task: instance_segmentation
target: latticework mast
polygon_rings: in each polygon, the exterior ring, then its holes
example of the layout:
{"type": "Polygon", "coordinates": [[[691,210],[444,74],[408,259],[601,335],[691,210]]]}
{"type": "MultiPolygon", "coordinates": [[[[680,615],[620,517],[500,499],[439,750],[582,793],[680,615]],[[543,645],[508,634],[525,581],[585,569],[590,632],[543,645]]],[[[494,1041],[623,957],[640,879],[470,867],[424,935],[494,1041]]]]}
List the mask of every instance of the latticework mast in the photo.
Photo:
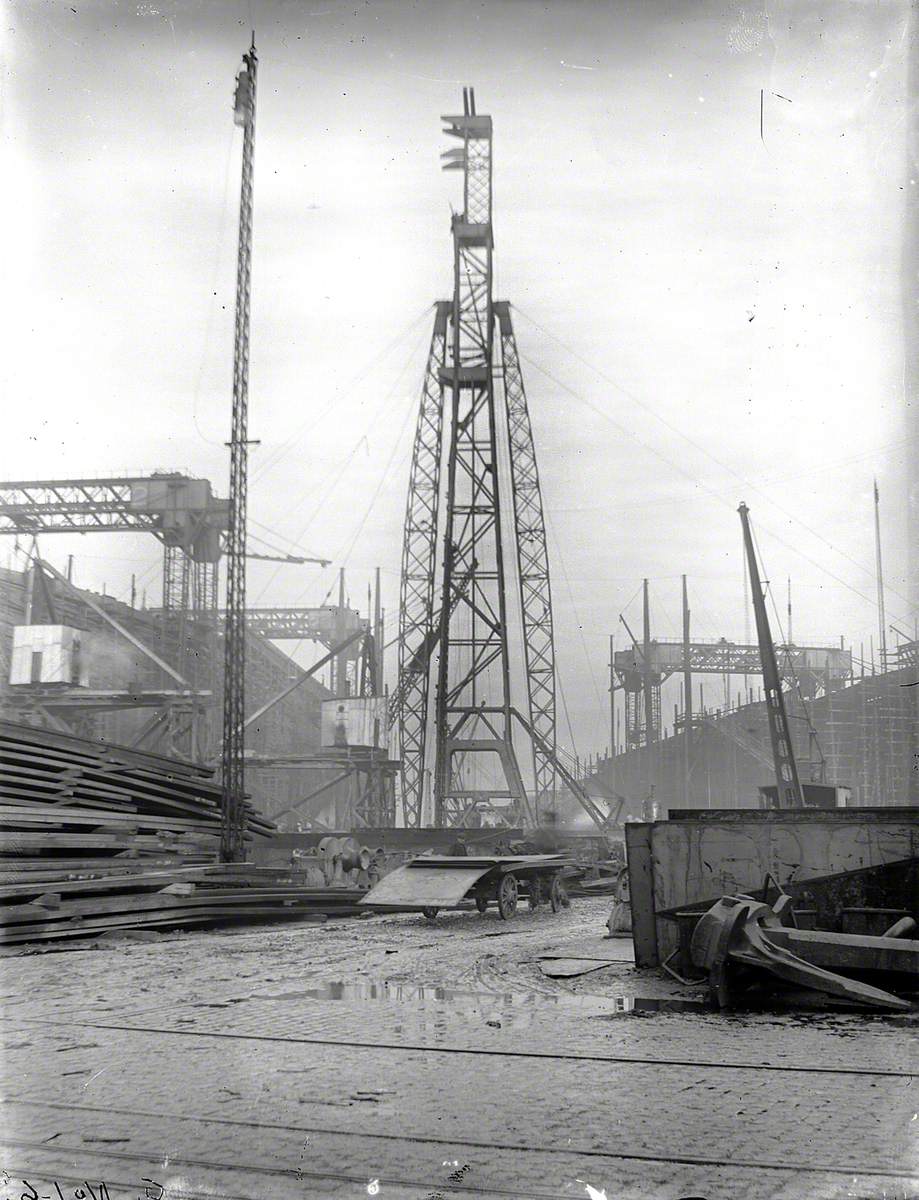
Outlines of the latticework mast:
{"type": "Polygon", "coordinates": [[[438,303],[413,456],[405,529],[400,617],[400,675],[394,708],[400,734],[403,815],[407,826],[421,824],[428,764],[433,757],[433,817],[436,825],[463,825],[477,808],[490,809],[509,820],[535,822],[538,807],[555,791],[551,756],[533,744],[535,805],[525,791],[513,739],[514,710],[508,612],[517,585],[523,622],[519,655],[525,665],[529,722],[548,748],[555,747],[554,655],[547,550],[533,439],[508,305],[493,302],[492,118],[476,113],[473,92],[467,89],[462,115],[444,117],[446,133],[463,143],[445,153],[445,169],[463,171],[463,212],[453,216],[454,292],[452,301],[438,303]],[[509,454],[513,524],[502,521],[504,454],[509,454]],[[436,657],[436,695],[430,704],[430,678],[436,657]]]}
{"type": "Polygon", "coordinates": [[[248,405],[251,268],[253,213],[253,181],[257,64],[254,39],[237,78],[234,121],[244,129],[240,210],[235,325],[232,423],[230,445],[229,528],[227,540],[227,592],[224,636],[223,753],[222,757],[223,819],[221,851],[224,861],[240,861],[244,856],[244,793],[245,677],[245,631],[248,405]]]}
{"type": "MultiPolygon", "coordinates": [[[[494,307],[499,324],[513,496],[518,576],[523,627],[523,645],[528,691],[530,723],[543,741],[554,749],[556,733],[555,663],[552,606],[546,531],[534,441],[509,303],[497,302],[494,307]]],[[[556,766],[535,741],[533,751],[536,817],[555,808],[556,766]]]]}

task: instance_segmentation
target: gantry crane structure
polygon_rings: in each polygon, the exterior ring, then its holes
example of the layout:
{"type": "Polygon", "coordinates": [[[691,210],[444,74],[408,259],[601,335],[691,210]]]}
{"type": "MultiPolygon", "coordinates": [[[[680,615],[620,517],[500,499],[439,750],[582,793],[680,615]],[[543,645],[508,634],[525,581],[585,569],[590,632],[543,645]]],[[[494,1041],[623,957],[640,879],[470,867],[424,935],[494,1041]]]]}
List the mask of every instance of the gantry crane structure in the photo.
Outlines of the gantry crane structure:
{"type": "Polygon", "coordinates": [[[509,303],[493,300],[492,118],[476,112],[474,91],[464,88],[462,114],[444,116],[446,134],[460,143],[444,153],[444,169],[463,172],[463,210],[451,218],[454,273],[452,301],[437,301],[414,443],[403,540],[399,632],[399,681],[393,711],[399,729],[402,816],[407,827],[422,824],[429,759],[433,758],[433,822],[439,826],[463,825],[477,808],[490,808],[514,822],[535,823],[553,802],[555,787],[555,663],[549,566],[537,461],[509,303]],[[512,652],[508,630],[515,586],[521,619],[519,661],[523,661],[529,722],[518,720],[512,701],[512,652]],[[534,784],[532,804],[525,788],[513,736],[515,723],[531,748],[534,784]],[[490,755],[493,781],[468,778],[490,755]],[[429,694],[436,675],[433,705],[429,694]],[[511,801],[495,809],[494,800],[511,801]]]}
{"type": "MultiPolygon", "coordinates": [[[[109,624],[161,672],[158,688],[92,691],[78,686],[31,697],[28,688],[18,688],[6,698],[25,714],[45,711],[82,722],[89,714],[124,708],[153,709],[150,723],[137,735],[148,745],[193,761],[211,762],[214,750],[212,709],[222,686],[216,664],[224,614],[217,609],[219,561],[225,552],[229,502],[216,496],[210,482],[174,470],[144,475],[88,479],[0,482],[0,533],[44,539],[47,534],[123,532],[152,534],[163,546],[163,606],[148,608],[127,626],[113,621],[110,602],[100,605],[32,553],[39,612],[53,625],[61,615],[93,607],[96,623],[109,624]]],[[[245,618],[247,635],[277,640],[307,640],[330,648],[367,623],[353,609],[328,604],[317,608],[247,608],[245,618]]],[[[327,560],[287,554],[266,554],[249,549],[245,556],[294,563],[317,562],[327,566],[327,560]]],[[[344,663],[343,689],[359,655],[350,647],[336,656],[332,665],[344,663]]]]}
{"type": "MultiPolygon", "coordinates": [[[[746,676],[761,674],[761,653],[759,644],[740,644],[724,639],[712,642],[694,641],[690,638],[690,616],[684,576],[683,605],[683,638],[679,641],[653,638],[651,633],[648,581],[643,581],[643,626],[640,634],[634,634],[624,617],[620,618],[630,638],[630,647],[611,653],[611,690],[625,693],[625,750],[631,750],[655,743],[662,738],[661,687],[666,680],[677,673],[683,676],[683,725],[692,735],[694,702],[691,679],[696,675],[746,676]]],[[[811,697],[829,692],[845,685],[852,675],[852,652],[840,646],[781,645],[776,648],[777,666],[780,677],[811,697]]]]}
{"type": "MultiPolygon", "coordinates": [[[[214,496],[210,482],[179,472],[160,472],[149,475],[87,479],[0,482],[0,532],[37,537],[50,533],[149,532],[163,544],[163,588],[158,650],[165,661],[169,685],[179,683],[182,694],[172,696],[157,727],[167,739],[170,751],[193,759],[207,759],[205,708],[214,689],[213,656],[196,643],[212,639],[216,624],[218,567],[227,525],[227,502],[214,496]]],[[[76,599],[80,594],[63,579],[58,584],[76,599]]],[[[84,697],[84,708],[93,708],[88,697],[84,697]]],[[[80,705],[79,694],[72,698],[75,707],[80,705]]],[[[141,706],[151,698],[137,696],[141,706]]]]}

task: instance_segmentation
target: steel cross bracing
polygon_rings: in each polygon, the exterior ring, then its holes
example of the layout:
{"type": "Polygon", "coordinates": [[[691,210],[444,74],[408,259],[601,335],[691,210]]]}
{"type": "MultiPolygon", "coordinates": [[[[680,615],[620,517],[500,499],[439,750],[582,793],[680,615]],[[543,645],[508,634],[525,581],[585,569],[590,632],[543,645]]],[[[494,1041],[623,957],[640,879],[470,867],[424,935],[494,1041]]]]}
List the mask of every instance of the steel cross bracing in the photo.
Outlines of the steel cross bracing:
{"type": "Polygon", "coordinates": [[[399,734],[401,766],[401,797],[405,827],[421,826],[424,780],[431,649],[436,638],[433,614],[441,469],[444,397],[440,373],[445,363],[447,327],[450,302],[436,303],[434,327],[426,368],[413,450],[404,531],[400,584],[399,679],[390,714],[399,734]]]}
{"type": "MultiPolygon", "coordinates": [[[[352,763],[351,787],[352,791],[350,806],[353,826],[363,828],[382,828],[395,826],[395,765],[389,759],[387,752],[375,747],[348,752],[352,763]]],[[[378,657],[375,637],[369,630],[361,643],[358,687],[360,696],[366,699],[379,697],[382,682],[378,677],[378,657]]]]}
{"type": "Polygon", "coordinates": [[[240,208],[235,323],[232,420],[230,444],[230,518],[227,545],[227,608],[224,627],[223,751],[222,758],[223,817],[221,851],[224,861],[238,861],[244,858],[244,820],[245,653],[246,647],[245,611],[249,355],[254,145],[256,105],[257,62],[254,39],[237,79],[234,120],[244,131],[240,208]]]}
{"type": "Polygon", "coordinates": [[[0,484],[0,531],[13,533],[80,532],[96,529],[137,530],[158,532],[159,524],[157,514],[132,509],[132,493],[138,479],[106,479],[49,481],[15,481],[0,484]]]}
{"type": "MultiPolygon", "coordinates": [[[[654,639],[649,641],[647,649],[647,669],[645,669],[645,649],[642,643],[634,640],[631,648],[614,653],[614,669],[618,684],[625,693],[626,744],[630,748],[642,747],[647,741],[646,704],[650,693],[653,741],[661,736],[661,684],[675,673],[734,675],[759,675],[762,669],[759,645],[736,644],[725,639],[715,642],[683,642],[654,639]]],[[[779,674],[786,683],[796,686],[805,694],[812,697],[822,692],[826,694],[852,677],[852,651],[836,646],[776,646],[775,653],[779,674]]]]}
{"type": "Polygon", "coordinates": [[[39,481],[0,482],[0,533],[26,533],[130,531],[151,532],[166,545],[178,546],[197,560],[215,561],[220,555],[220,533],[226,527],[227,503],[213,496],[208,482],[175,472],[136,477],[39,481]]]}
{"type": "Polygon", "coordinates": [[[434,824],[459,825],[479,799],[507,798],[513,802],[516,820],[523,816],[527,803],[513,746],[510,713],[510,670],[507,630],[507,593],[502,532],[493,360],[494,316],[492,304],[491,119],[475,115],[469,102],[462,116],[445,116],[449,134],[462,140],[462,147],[446,152],[446,167],[464,170],[464,211],[451,219],[454,249],[454,290],[447,363],[441,374],[450,399],[438,683],[435,701],[436,754],[434,784],[434,824]],[[496,753],[504,773],[504,786],[474,786],[461,777],[486,754],[492,761],[496,753]],[[455,611],[450,610],[454,575],[470,572],[469,586],[455,611]],[[477,712],[484,699],[494,711],[486,715],[477,712]]]}
{"type": "MultiPolygon", "coordinates": [[[[312,640],[330,648],[357,630],[368,628],[368,619],[362,617],[356,610],[348,608],[341,610],[332,605],[314,608],[276,608],[272,607],[250,608],[246,609],[246,625],[249,631],[271,640],[312,640]]],[[[360,651],[356,646],[349,655],[356,659],[360,651]]]]}
{"type": "Polygon", "coordinates": [[[172,708],[167,717],[168,738],[179,755],[193,762],[209,762],[214,755],[206,709],[212,701],[215,682],[214,666],[216,645],[218,563],[195,561],[177,547],[167,544],[164,548],[162,625],[161,630],[163,654],[189,682],[195,693],[207,693],[208,700],[195,701],[189,710],[172,708]]]}
{"type": "Polygon", "coordinates": [[[519,583],[523,628],[523,643],[529,695],[530,724],[541,739],[533,741],[535,791],[537,809],[554,808],[556,772],[554,763],[541,747],[540,741],[554,750],[556,729],[555,696],[555,662],[551,594],[546,532],[535,447],[509,304],[499,301],[494,306],[500,329],[505,403],[507,412],[519,583]]]}
{"type": "MultiPolygon", "coordinates": [[[[525,626],[535,639],[527,659],[530,712],[549,746],[554,748],[554,670],[545,536],[525,396],[506,306],[506,403],[499,416],[495,385],[503,367],[496,360],[494,303],[492,297],[492,125],[490,117],[477,115],[472,92],[464,92],[464,114],[444,117],[447,133],[463,143],[445,153],[445,169],[464,171],[464,206],[451,222],[454,248],[454,293],[452,302],[438,304],[414,449],[405,528],[400,615],[400,673],[392,711],[398,723],[402,761],[401,796],[406,826],[421,824],[427,760],[431,757],[430,726],[434,726],[434,822],[439,825],[461,824],[473,809],[510,798],[510,820],[534,819],[513,745],[510,659],[508,637],[508,590],[516,576],[520,583],[525,626]],[[501,512],[501,454],[510,451],[516,543],[507,547],[501,512]],[[496,783],[464,779],[487,756],[499,771],[496,783]],[[429,721],[429,689],[435,649],[438,653],[433,721],[429,721]],[[442,537],[443,558],[437,563],[437,544],[442,537]],[[446,452],[446,481],[440,474],[446,452]]],[[[554,776],[539,748],[534,748],[537,794],[551,792],[554,776]]]]}
{"type": "MultiPolygon", "coordinates": [[[[851,651],[840,647],[776,646],[779,671],[787,679],[810,679],[824,687],[843,684],[851,675],[852,667],[851,651]]],[[[707,643],[690,643],[688,668],[694,674],[758,675],[760,671],[759,646],[722,641],[707,643]]],[[[650,646],[649,669],[663,678],[686,670],[683,642],[653,639],[650,646]]],[[[642,649],[640,644],[614,654],[614,669],[623,686],[632,690],[640,689],[642,649]]]]}

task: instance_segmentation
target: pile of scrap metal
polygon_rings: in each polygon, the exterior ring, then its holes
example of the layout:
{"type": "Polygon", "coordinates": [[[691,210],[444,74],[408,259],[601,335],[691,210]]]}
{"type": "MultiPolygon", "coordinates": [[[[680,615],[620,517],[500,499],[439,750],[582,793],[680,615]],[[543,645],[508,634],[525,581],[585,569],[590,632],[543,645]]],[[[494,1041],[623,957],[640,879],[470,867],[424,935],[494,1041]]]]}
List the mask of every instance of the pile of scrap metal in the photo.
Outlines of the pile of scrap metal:
{"type": "Polygon", "coordinates": [[[792,897],[782,891],[773,906],[748,896],[724,896],[699,917],[692,932],[688,953],[693,967],[707,973],[711,1001],[720,1008],[734,1007],[752,987],[783,985],[842,999],[847,1002],[890,1011],[911,1011],[910,1001],[874,985],[880,981],[900,991],[919,988],[919,941],[906,938],[917,929],[914,917],[900,917],[881,937],[797,928],[792,897]]]}

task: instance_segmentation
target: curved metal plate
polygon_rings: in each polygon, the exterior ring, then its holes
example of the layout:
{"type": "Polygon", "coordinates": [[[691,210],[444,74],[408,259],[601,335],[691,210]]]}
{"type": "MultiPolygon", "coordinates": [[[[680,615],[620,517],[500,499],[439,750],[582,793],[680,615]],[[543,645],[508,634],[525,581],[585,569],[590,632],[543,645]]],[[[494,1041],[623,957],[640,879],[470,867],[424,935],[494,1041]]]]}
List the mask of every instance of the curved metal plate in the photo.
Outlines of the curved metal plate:
{"type": "Polygon", "coordinates": [[[456,906],[475,883],[491,869],[492,865],[460,868],[441,867],[429,870],[421,869],[416,862],[413,866],[400,867],[388,874],[360,900],[360,904],[369,906],[430,907],[448,908],[456,906]]]}

